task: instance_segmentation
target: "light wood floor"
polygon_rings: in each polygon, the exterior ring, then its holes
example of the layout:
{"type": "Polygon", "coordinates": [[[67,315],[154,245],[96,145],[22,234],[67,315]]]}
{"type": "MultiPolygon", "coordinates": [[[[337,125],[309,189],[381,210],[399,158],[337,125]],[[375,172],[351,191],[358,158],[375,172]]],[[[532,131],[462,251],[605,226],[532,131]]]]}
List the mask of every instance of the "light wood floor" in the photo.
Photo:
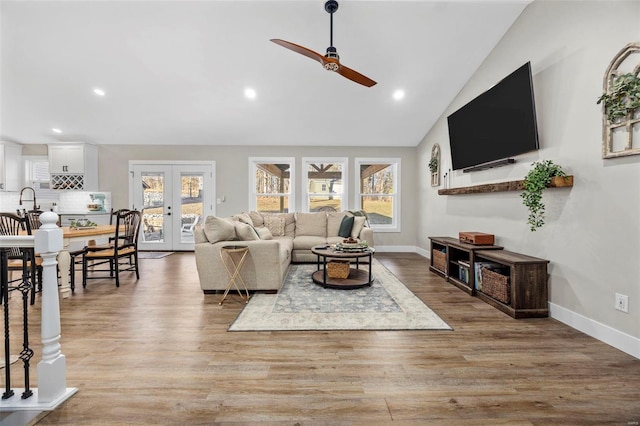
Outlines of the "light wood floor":
{"type": "MultiPolygon", "coordinates": [[[[61,302],[62,350],[67,360],[67,385],[80,391],[55,411],[41,418],[39,424],[74,425],[140,424],[203,425],[231,423],[308,424],[430,424],[475,425],[604,424],[637,425],[640,420],[640,361],[626,354],[551,319],[513,319],[461,291],[428,271],[427,260],[415,254],[375,254],[379,259],[452,327],[454,331],[259,332],[230,333],[225,330],[244,306],[236,296],[220,308],[218,295],[203,295],[199,287],[193,253],[177,253],[165,258],[141,260],[141,279],[137,282],[124,274],[120,289],[111,280],[96,280],[61,302]]],[[[40,298],[30,312],[36,364],[41,357],[39,338],[40,298]]],[[[12,317],[14,336],[20,333],[19,321],[12,317]]],[[[13,312],[18,312],[18,299],[14,296],[11,301],[13,312]]],[[[21,387],[22,376],[16,374],[14,387],[21,387]]],[[[36,367],[32,367],[32,385],[36,386],[36,367]]]]}

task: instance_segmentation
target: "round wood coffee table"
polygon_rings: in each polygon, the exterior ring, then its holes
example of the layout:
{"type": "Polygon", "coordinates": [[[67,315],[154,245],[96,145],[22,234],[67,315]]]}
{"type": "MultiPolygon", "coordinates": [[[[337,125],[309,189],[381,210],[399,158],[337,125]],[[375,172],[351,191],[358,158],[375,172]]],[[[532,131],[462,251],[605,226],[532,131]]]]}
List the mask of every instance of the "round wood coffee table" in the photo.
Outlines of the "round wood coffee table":
{"type": "Polygon", "coordinates": [[[354,289],[369,286],[373,283],[374,279],[372,272],[372,259],[375,249],[370,247],[360,251],[339,251],[325,245],[312,247],[311,252],[317,255],[317,270],[311,275],[314,282],[328,288],[345,289],[354,289]],[[351,260],[355,259],[356,263],[356,268],[349,267],[349,274],[347,278],[333,278],[328,276],[327,271],[327,262],[332,259],[351,260]],[[368,258],[368,270],[360,269],[360,258],[368,258]]]}

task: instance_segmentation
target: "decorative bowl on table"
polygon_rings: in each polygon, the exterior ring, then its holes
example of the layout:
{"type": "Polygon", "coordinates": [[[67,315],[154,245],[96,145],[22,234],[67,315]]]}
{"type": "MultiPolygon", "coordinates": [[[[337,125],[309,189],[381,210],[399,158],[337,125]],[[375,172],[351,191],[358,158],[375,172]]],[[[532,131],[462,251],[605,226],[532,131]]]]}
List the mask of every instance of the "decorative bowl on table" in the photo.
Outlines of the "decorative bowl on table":
{"type": "Polygon", "coordinates": [[[344,239],[340,245],[341,247],[346,248],[353,248],[360,247],[361,245],[359,240],[352,238],[348,238],[350,239],[344,239]]]}

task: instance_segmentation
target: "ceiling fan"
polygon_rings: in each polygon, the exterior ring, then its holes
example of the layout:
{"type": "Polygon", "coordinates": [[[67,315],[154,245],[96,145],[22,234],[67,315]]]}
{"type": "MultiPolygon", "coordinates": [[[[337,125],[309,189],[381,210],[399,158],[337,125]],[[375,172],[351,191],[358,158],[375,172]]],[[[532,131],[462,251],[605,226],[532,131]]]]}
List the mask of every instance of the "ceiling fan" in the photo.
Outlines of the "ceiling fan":
{"type": "Polygon", "coordinates": [[[367,87],[371,87],[377,83],[369,78],[341,64],[336,49],[333,45],[333,14],[338,10],[338,2],[335,0],[328,0],[325,4],[325,9],[330,15],[330,46],[328,47],[324,56],[303,46],[280,39],[271,39],[270,41],[315,60],[321,63],[326,70],[332,71],[336,72],[344,77],[367,87]]]}

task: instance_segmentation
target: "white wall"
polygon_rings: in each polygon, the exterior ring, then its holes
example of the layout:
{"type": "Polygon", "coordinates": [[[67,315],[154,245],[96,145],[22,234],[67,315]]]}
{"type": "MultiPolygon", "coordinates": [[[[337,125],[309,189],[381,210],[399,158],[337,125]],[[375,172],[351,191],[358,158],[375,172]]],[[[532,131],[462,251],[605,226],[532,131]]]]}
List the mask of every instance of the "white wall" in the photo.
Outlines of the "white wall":
{"type": "Polygon", "coordinates": [[[602,79],[607,66],[620,49],[630,42],[640,41],[640,1],[539,1],[529,5],[420,144],[418,151],[420,175],[420,218],[418,228],[418,246],[428,251],[428,235],[457,236],[458,231],[477,231],[494,233],[499,244],[510,250],[550,260],[550,298],[553,316],[595,336],[605,333],[603,340],[616,345],[616,340],[625,341],[617,346],[638,357],[640,350],[640,156],[608,160],[601,159],[602,135],[601,107],[595,103],[602,91],[602,79]],[[550,159],[564,167],[576,179],[572,189],[552,189],[545,192],[543,199],[547,207],[547,224],[536,232],[531,232],[526,222],[528,211],[522,204],[519,192],[449,196],[437,196],[437,188],[431,188],[427,171],[432,144],[440,143],[446,170],[451,165],[446,117],[527,61],[532,63],[541,150],[517,158],[516,164],[496,169],[471,173],[453,172],[452,187],[520,179],[524,178],[532,161],[550,159]],[[629,314],[614,310],[614,295],[617,291],[629,296],[629,314]]]}
{"type": "Polygon", "coordinates": [[[116,209],[128,206],[128,160],[207,161],[216,161],[216,197],[225,197],[225,202],[216,206],[216,215],[224,217],[248,210],[248,157],[296,157],[296,210],[300,210],[302,200],[301,171],[303,157],[349,157],[349,208],[353,208],[355,204],[354,184],[356,174],[353,160],[358,157],[401,158],[401,179],[403,192],[411,195],[402,198],[401,215],[401,233],[376,233],[375,246],[402,247],[414,248],[416,244],[417,211],[413,194],[417,193],[415,148],[396,148],[329,147],[227,146],[191,146],[187,145],[165,146],[117,145],[104,145],[99,147],[99,179],[101,191],[110,191],[112,195],[112,204],[116,209]]]}

